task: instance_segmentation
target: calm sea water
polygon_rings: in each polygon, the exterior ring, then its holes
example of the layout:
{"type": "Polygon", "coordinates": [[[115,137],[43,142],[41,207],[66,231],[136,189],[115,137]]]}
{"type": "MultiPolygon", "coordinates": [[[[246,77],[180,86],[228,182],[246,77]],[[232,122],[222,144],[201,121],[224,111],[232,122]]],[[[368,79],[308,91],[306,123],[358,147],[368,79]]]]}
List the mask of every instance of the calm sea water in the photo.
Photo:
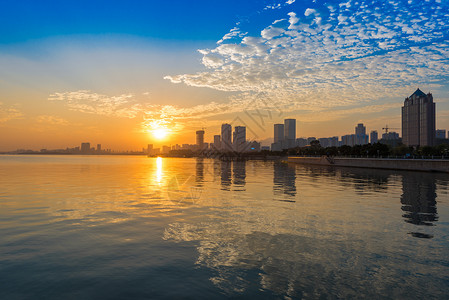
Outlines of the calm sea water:
{"type": "Polygon", "coordinates": [[[312,167],[268,161],[222,162],[217,160],[112,156],[0,156],[0,299],[217,299],[228,298],[331,299],[342,298],[449,299],[449,174],[440,174],[342,168],[312,167]]]}

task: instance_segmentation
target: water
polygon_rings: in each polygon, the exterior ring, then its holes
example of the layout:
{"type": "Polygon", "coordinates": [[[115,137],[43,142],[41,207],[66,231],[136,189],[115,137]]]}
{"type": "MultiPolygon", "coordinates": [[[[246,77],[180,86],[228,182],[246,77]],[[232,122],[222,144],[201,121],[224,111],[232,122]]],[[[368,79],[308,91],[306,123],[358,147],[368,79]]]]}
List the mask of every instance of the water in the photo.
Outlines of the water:
{"type": "Polygon", "coordinates": [[[227,298],[330,299],[342,298],[449,299],[449,175],[426,173],[343,168],[312,167],[268,161],[227,162],[205,159],[154,158],[117,156],[0,156],[0,299],[223,299],[227,298]]]}

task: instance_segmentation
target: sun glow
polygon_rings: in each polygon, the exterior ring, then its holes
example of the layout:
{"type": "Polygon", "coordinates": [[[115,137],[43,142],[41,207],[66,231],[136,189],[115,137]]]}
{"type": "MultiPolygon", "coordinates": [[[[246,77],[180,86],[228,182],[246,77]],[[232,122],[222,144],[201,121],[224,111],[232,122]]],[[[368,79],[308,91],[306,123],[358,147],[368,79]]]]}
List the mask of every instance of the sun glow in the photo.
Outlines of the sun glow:
{"type": "Polygon", "coordinates": [[[160,128],[152,130],[152,133],[155,138],[159,140],[162,140],[166,138],[169,132],[168,131],[166,128],[160,128]]]}

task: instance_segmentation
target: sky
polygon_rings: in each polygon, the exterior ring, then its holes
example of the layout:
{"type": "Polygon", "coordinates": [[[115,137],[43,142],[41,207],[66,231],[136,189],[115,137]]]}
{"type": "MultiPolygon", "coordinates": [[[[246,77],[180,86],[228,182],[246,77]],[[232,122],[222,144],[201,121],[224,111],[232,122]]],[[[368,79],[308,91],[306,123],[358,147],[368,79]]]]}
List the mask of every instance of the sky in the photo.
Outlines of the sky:
{"type": "Polygon", "coordinates": [[[117,150],[139,150],[151,143],[160,146],[195,142],[195,131],[204,128],[206,132],[206,141],[211,141],[223,123],[247,126],[247,138],[268,143],[273,135],[273,124],[282,123],[284,118],[297,118],[297,137],[329,137],[353,133],[357,123],[365,123],[368,132],[372,130],[382,131],[386,124],[400,133],[402,103],[418,88],[433,94],[437,109],[437,129],[449,129],[449,4],[448,0],[334,1],[307,0],[183,1],[22,1],[0,0],[0,151],[20,149],[50,149],[74,147],[86,142],[117,150]],[[164,139],[156,138],[153,132],[163,129],[167,134],[164,139]]]}

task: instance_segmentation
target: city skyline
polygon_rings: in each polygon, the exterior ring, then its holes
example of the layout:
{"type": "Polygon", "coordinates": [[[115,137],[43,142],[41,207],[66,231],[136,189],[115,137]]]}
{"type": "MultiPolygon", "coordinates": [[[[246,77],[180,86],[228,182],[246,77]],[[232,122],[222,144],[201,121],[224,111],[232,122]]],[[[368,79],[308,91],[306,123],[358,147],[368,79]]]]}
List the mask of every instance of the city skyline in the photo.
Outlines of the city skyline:
{"type": "Polygon", "coordinates": [[[449,55],[447,51],[449,23],[447,19],[449,3],[440,0],[418,1],[397,0],[386,3],[375,1],[354,2],[320,1],[216,1],[212,3],[203,0],[188,4],[178,0],[169,5],[161,1],[123,5],[118,1],[99,1],[96,7],[85,1],[59,3],[7,2],[0,14],[0,138],[0,152],[21,149],[63,148],[89,139],[118,150],[137,149],[150,143],[160,147],[165,144],[189,143],[197,130],[205,128],[205,141],[214,139],[208,132],[219,133],[222,123],[246,125],[248,139],[271,142],[273,125],[282,123],[284,119],[296,119],[302,136],[344,136],[354,124],[362,123],[380,132],[386,123],[393,128],[401,127],[400,112],[403,99],[418,88],[433,95],[437,104],[436,128],[449,128],[449,55]]]}

